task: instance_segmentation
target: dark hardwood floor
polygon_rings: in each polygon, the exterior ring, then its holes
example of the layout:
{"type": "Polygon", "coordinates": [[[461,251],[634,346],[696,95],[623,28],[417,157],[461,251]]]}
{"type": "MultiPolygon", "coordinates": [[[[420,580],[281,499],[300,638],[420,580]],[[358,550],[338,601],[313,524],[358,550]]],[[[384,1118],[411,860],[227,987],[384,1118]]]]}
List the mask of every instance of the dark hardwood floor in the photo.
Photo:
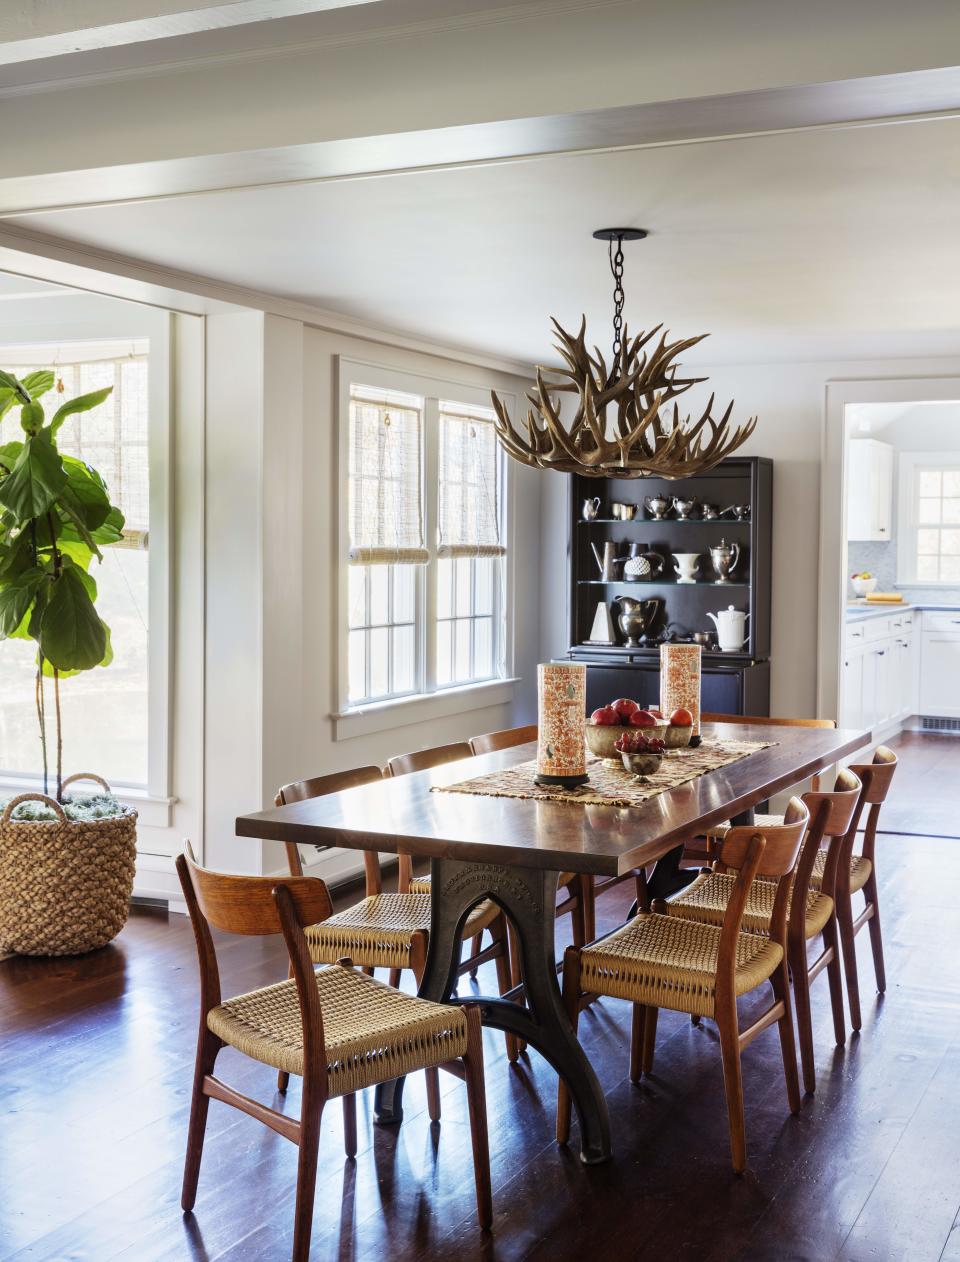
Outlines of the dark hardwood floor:
{"type": "MultiPolygon", "coordinates": [[[[325,1112],[312,1253],[315,1259],[550,1259],[844,1260],[848,1262],[960,1262],[960,847],[946,838],[886,834],[878,842],[889,991],[881,1001],[874,992],[867,934],[858,937],[864,1028],[841,1049],[834,1048],[826,978],[814,984],[818,1088],[795,1119],[787,1111],[776,1032],[764,1033],[743,1055],[750,1172],[738,1179],[730,1169],[720,1061],[715,1029],[673,1014],[661,1014],[655,1075],[635,1088],[628,1080],[629,1006],[605,999],[581,1017],[581,1035],[607,1092],[613,1117],[614,1162],[589,1169],[553,1142],[555,1076],[537,1055],[511,1070],[498,1033],[485,1036],[495,1230],[485,1241],[475,1226],[469,1133],[463,1084],[442,1074],[443,1121],[430,1128],[421,1079],[408,1083],[406,1121],[398,1130],[371,1126],[369,1091],[359,1105],[360,1148],[355,1163],[343,1158],[340,1109],[325,1112]]],[[[113,946],[83,958],[45,961],[13,958],[0,962],[0,1258],[21,1260],[279,1260],[289,1257],[296,1150],[291,1144],[225,1106],[213,1102],[195,1215],[181,1216],[179,1194],[195,1034],[196,964],[190,924],[181,916],[141,909],[113,946]]],[[[898,743],[906,755],[885,823],[910,832],[957,832],[960,739],[908,736],[898,743]]],[[[225,993],[236,993],[286,974],[280,943],[233,939],[222,946],[225,993]]],[[[220,1075],[249,1094],[274,1101],[275,1074],[227,1051],[217,1065],[220,1075]]],[[[622,918],[630,896],[626,887],[600,902],[600,931],[622,918]]],[[[286,1107],[295,1113],[300,1099],[292,1086],[286,1107]]],[[[480,976],[493,989],[492,964],[480,976]]]]}

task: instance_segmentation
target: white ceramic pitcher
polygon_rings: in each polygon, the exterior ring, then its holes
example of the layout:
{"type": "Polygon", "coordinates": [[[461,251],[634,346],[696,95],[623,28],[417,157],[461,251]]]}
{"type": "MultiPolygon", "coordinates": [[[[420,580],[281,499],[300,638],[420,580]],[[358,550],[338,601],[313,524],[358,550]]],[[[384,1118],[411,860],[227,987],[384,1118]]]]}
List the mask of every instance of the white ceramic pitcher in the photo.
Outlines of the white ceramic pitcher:
{"type": "Polygon", "coordinates": [[[746,640],[746,623],[749,615],[736,609],[731,605],[725,610],[721,610],[718,614],[708,613],[707,615],[714,623],[717,630],[719,648],[723,651],[737,651],[742,648],[746,640]]]}

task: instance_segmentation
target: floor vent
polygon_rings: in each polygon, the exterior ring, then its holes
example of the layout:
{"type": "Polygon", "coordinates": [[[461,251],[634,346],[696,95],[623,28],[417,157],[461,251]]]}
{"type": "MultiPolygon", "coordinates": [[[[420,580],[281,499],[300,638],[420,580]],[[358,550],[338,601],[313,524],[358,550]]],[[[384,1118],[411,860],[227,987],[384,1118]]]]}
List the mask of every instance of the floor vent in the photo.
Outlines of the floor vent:
{"type": "Polygon", "coordinates": [[[960,733],[960,718],[944,718],[928,716],[920,716],[921,730],[925,731],[944,732],[956,732],[960,733]]]}

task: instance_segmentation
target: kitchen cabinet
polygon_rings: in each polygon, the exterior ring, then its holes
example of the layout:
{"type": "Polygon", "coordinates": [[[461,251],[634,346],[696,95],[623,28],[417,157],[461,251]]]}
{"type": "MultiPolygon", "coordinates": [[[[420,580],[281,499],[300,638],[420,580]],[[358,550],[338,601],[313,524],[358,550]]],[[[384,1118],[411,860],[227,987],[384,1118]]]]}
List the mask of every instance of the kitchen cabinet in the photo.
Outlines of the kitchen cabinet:
{"type": "Polygon", "coordinates": [[[841,673],[840,719],[841,726],[870,728],[875,734],[886,735],[917,710],[916,638],[913,612],[851,623],[846,627],[843,665],[841,673]]]}
{"type": "Polygon", "coordinates": [[[924,613],[920,657],[919,712],[926,717],[960,718],[960,613],[924,613]]]}
{"type": "Polygon", "coordinates": [[[893,536],[892,522],[894,448],[888,444],[872,439],[853,439],[848,446],[847,509],[847,539],[853,541],[889,541],[893,536]]]}

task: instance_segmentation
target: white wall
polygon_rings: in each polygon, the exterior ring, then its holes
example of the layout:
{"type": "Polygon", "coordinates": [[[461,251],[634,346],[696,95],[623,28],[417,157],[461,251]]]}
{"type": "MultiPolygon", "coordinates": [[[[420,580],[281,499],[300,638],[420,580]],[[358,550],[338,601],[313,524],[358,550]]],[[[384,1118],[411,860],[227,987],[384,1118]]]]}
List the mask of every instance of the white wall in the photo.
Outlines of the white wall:
{"type": "MultiPolygon", "coordinates": [[[[821,452],[826,382],[849,378],[859,379],[940,377],[960,370],[960,359],[929,359],[726,365],[713,367],[696,364],[697,372],[705,372],[722,408],[730,398],[736,399],[735,416],[760,415],[757,431],[741,451],[774,459],[773,585],[771,687],[771,714],[804,717],[816,715],[819,507],[821,452]]],[[[545,474],[541,528],[544,576],[541,589],[542,658],[564,652],[567,646],[566,539],[566,478],[545,474]]],[[[690,407],[693,412],[698,400],[690,392],[690,407]]]]}

